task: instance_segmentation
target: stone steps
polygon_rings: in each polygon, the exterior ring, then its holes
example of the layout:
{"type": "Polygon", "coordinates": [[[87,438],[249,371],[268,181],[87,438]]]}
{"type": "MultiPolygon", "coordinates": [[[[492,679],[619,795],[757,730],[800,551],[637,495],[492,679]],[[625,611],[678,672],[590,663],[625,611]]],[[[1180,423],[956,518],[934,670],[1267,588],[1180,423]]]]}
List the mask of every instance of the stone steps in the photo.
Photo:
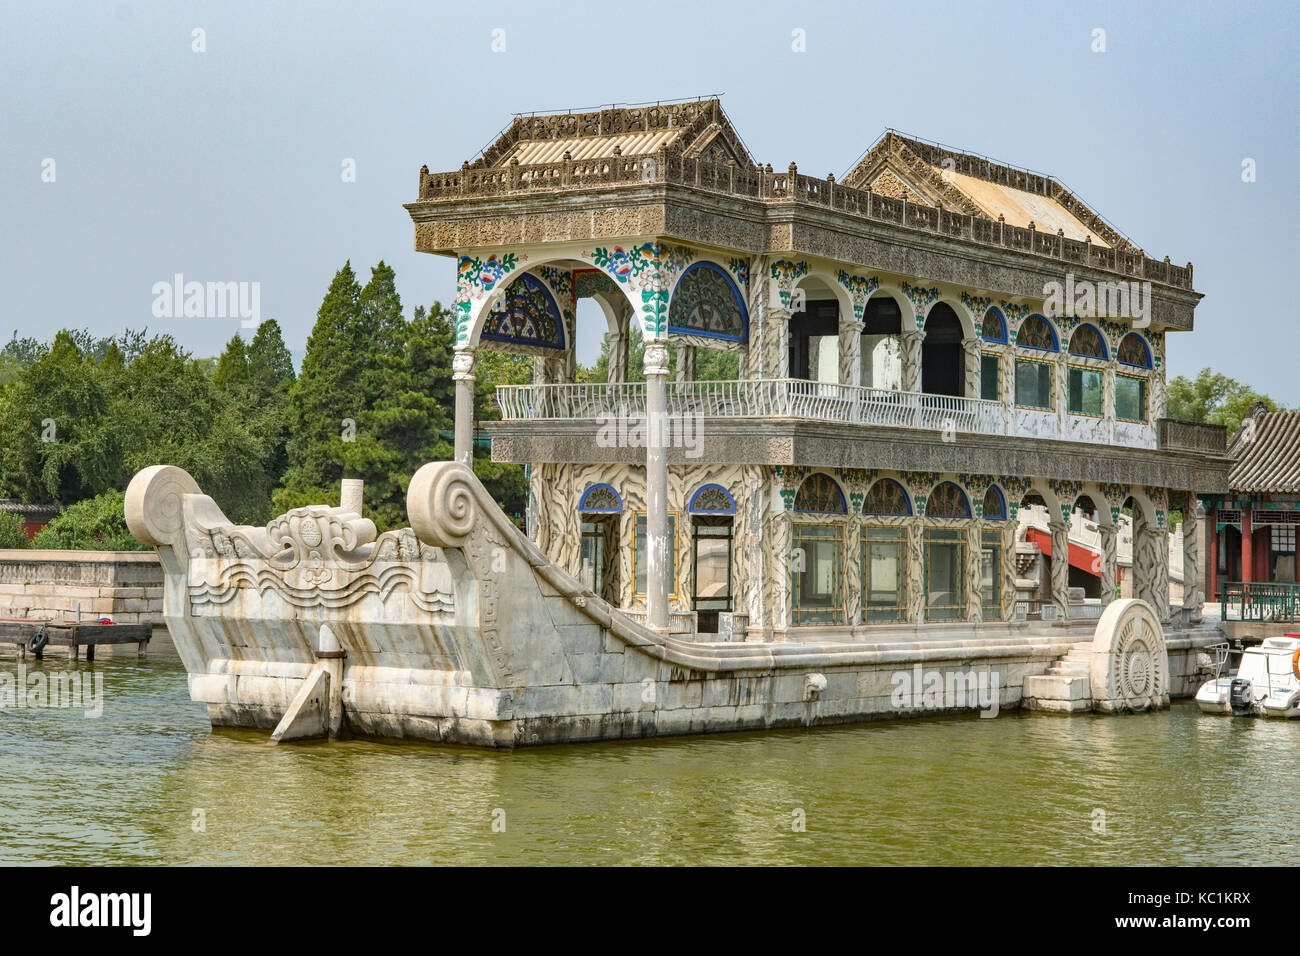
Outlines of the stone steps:
{"type": "Polygon", "coordinates": [[[1026,678],[1023,691],[1023,704],[1027,709],[1066,713],[1086,712],[1094,708],[1089,675],[1092,657],[1091,644],[1076,644],[1062,657],[1049,666],[1045,674],[1026,678]]]}

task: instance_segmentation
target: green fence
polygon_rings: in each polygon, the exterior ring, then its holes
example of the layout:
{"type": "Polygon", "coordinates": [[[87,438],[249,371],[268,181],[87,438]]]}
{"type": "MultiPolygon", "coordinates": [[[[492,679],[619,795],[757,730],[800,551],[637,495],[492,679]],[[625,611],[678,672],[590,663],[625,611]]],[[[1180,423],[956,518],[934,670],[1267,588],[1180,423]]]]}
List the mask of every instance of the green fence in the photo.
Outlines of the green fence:
{"type": "Polygon", "coordinates": [[[1231,582],[1222,585],[1221,600],[1221,620],[1296,622],[1297,609],[1300,605],[1300,585],[1283,583],[1245,582],[1231,582]]]}

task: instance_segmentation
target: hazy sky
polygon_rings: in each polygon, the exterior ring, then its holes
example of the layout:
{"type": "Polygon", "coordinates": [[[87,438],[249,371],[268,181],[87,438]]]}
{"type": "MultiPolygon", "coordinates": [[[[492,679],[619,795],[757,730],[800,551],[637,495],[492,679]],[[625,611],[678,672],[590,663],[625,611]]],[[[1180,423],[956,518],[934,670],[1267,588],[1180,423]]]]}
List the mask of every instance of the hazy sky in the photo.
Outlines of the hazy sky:
{"type": "Polygon", "coordinates": [[[169,331],[196,354],[216,354],[240,325],[238,319],[154,317],[154,285],[181,273],[187,280],[259,282],[261,316],[278,318],[298,359],[331,276],[349,258],[364,280],[380,258],[394,265],[405,307],[454,298],[453,261],[412,252],[412,226],[401,204],[415,199],[419,166],[446,171],[471,158],[517,113],[717,94],[757,160],[839,177],[886,126],[1057,176],[1153,256],[1196,265],[1196,332],[1170,336],[1170,374],[1212,366],[1300,406],[1300,352],[1287,285],[1300,269],[1300,184],[1296,172],[1300,18],[1295,4],[1097,3],[555,3],[25,2],[4,2],[0,33],[0,273],[5,291],[0,331],[47,338],[63,325],[111,335],[127,327],[169,331]],[[1241,181],[1245,158],[1255,160],[1257,182],[1241,181]],[[1105,53],[1092,52],[1094,29],[1105,29],[1105,53]],[[805,30],[806,52],[791,51],[795,29],[805,30]],[[505,51],[491,49],[496,29],[504,30],[505,51]],[[342,181],[347,160],[355,161],[355,182],[342,181]],[[207,49],[194,53],[196,27],[207,49]]]}

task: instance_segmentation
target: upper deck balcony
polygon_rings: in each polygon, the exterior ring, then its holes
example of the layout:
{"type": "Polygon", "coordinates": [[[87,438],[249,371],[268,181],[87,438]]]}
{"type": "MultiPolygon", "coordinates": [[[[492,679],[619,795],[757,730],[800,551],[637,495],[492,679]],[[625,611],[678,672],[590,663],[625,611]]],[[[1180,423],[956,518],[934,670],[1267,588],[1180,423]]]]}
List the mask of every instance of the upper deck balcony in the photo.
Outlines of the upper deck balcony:
{"type": "MultiPolygon", "coordinates": [[[[667,414],[672,418],[731,419],[782,419],[932,431],[938,437],[959,433],[1096,443],[1111,446],[1224,454],[1227,436],[1223,427],[1158,419],[1156,426],[1016,408],[998,401],[791,379],[669,382],[667,414]]],[[[502,385],[496,389],[496,403],[504,421],[606,421],[645,417],[646,395],[644,382],[502,385]]]]}

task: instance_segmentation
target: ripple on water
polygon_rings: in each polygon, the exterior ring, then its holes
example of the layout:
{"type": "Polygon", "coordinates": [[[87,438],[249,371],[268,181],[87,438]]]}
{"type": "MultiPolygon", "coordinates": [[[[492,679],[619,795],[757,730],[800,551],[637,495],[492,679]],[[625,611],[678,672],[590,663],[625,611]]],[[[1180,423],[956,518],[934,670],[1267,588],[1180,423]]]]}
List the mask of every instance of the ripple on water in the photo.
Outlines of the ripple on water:
{"type": "Polygon", "coordinates": [[[265,732],[210,731],[203,706],[188,701],[184,671],[176,660],[109,659],[92,664],[53,659],[31,667],[104,674],[106,706],[98,720],[70,710],[5,711],[0,723],[0,863],[361,864],[621,863],[628,864],[941,864],[1290,863],[1300,800],[1290,781],[1299,726],[1285,722],[1204,717],[1188,702],[1156,715],[1072,718],[1010,713],[995,719],[941,718],[769,733],[733,734],[491,752],[394,742],[351,741],[268,747],[265,732]],[[1096,811],[1105,811],[1106,833],[1095,832],[1096,811]],[[202,811],[205,829],[195,832],[196,811],[202,811]]]}

